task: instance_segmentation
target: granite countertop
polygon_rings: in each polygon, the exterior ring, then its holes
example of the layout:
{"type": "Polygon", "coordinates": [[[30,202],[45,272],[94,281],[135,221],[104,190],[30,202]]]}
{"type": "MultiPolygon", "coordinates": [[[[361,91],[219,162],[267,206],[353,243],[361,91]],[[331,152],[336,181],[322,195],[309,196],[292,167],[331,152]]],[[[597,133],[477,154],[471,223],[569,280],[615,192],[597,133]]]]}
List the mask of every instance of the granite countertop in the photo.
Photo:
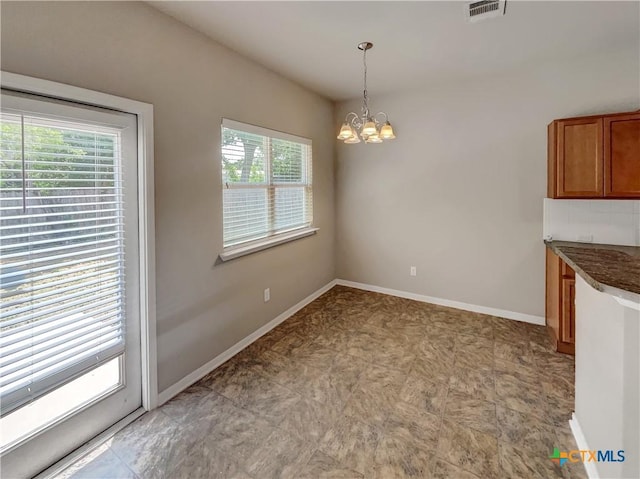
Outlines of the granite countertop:
{"type": "Polygon", "coordinates": [[[637,302],[640,298],[640,247],[557,241],[545,241],[546,245],[562,259],[589,284],[597,290],[637,302]]]}

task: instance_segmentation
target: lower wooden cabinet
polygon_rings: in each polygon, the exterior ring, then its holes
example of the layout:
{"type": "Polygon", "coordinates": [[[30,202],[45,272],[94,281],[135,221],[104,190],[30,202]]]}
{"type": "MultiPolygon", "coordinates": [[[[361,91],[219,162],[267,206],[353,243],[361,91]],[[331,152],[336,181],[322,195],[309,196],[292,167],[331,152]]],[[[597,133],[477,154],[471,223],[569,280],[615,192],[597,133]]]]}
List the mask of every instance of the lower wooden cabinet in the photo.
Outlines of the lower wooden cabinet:
{"type": "Polygon", "coordinates": [[[559,352],[573,355],[575,351],[575,272],[557,255],[547,248],[546,253],[546,324],[557,351],[559,352]]]}

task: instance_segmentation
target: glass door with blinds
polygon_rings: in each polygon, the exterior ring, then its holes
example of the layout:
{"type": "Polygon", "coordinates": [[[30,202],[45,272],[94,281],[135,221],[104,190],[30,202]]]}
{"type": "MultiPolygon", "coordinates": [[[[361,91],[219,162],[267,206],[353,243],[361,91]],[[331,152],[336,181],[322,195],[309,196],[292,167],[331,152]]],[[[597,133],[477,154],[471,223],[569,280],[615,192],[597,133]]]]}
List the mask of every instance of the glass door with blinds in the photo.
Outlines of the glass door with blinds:
{"type": "Polygon", "coordinates": [[[1,99],[0,168],[0,450],[3,476],[24,478],[36,474],[141,406],[141,372],[139,294],[136,117],[131,115],[3,91],[1,99]]]}

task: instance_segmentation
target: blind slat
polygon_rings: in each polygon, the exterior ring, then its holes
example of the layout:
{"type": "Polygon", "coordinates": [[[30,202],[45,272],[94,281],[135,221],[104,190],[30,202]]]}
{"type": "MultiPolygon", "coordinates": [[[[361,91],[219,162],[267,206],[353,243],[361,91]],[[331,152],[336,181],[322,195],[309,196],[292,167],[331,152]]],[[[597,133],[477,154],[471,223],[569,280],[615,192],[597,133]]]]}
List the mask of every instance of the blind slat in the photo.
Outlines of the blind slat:
{"type": "Polygon", "coordinates": [[[0,358],[0,371],[4,367],[20,365],[20,361],[28,360],[37,361],[37,355],[45,351],[50,352],[55,348],[59,348],[69,344],[78,339],[82,339],[86,340],[90,339],[89,335],[96,337],[96,333],[100,334],[104,330],[116,325],[120,328],[121,320],[119,313],[115,312],[103,318],[94,318],[93,316],[83,321],[76,321],[63,327],[58,327],[52,331],[50,330],[46,333],[30,335],[14,343],[12,348],[7,348],[3,343],[0,358]]]}
{"type": "MultiPolygon", "coordinates": [[[[75,321],[76,315],[86,314],[90,313],[93,316],[99,316],[103,313],[114,310],[114,302],[109,298],[99,301],[74,309],[74,314],[70,315],[65,312],[61,314],[50,316],[45,319],[38,320],[38,326],[43,332],[60,327],[75,321]]],[[[32,327],[30,323],[26,324],[15,326],[2,332],[3,344],[9,346],[15,342],[19,341],[21,332],[27,331],[32,327]]]]}
{"type": "MultiPolygon", "coordinates": [[[[4,320],[20,314],[30,313],[27,320],[23,316],[19,319],[7,320],[4,322],[3,327],[7,326],[28,320],[32,320],[42,316],[66,309],[71,305],[80,304],[89,299],[85,297],[97,292],[102,293],[93,295],[95,299],[108,295],[112,295],[118,292],[118,285],[119,281],[114,281],[109,284],[110,290],[105,283],[93,288],[85,288],[76,293],[46,300],[38,303],[28,304],[24,307],[11,310],[4,309],[0,315],[0,319],[4,320]],[[38,310],[52,305],[58,305],[53,308],[45,309],[43,312],[38,310]],[[65,301],[71,301],[67,304],[59,304],[65,301]],[[69,300],[76,300],[75,302],[69,300]],[[35,311],[38,311],[36,315],[35,311]]],[[[56,294],[54,293],[44,298],[50,298],[56,294]]]]}
{"type": "MultiPolygon", "coordinates": [[[[33,275],[53,270],[57,272],[42,275],[38,275],[38,279],[42,281],[65,274],[67,274],[67,268],[81,264],[79,270],[84,270],[95,266],[87,262],[85,258],[75,260],[43,266],[37,268],[19,269],[15,271],[3,272],[0,276],[0,286],[4,289],[8,290],[30,282],[33,275]]],[[[112,260],[112,258],[120,258],[119,251],[107,254],[91,257],[93,262],[102,261],[102,264],[106,264],[121,263],[120,259],[112,260]]]]}

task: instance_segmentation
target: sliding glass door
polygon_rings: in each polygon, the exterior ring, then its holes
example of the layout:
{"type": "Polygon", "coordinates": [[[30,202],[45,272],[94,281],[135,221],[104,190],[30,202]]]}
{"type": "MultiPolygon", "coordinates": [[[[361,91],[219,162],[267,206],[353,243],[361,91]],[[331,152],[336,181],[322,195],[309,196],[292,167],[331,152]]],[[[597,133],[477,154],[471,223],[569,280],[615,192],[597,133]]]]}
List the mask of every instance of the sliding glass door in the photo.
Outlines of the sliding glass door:
{"type": "Polygon", "coordinates": [[[27,477],[36,474],[141,406],[140,314],[136,118],[132,115],[2,91],[0,126],[0,449],[3,477],[27,477]]]}

